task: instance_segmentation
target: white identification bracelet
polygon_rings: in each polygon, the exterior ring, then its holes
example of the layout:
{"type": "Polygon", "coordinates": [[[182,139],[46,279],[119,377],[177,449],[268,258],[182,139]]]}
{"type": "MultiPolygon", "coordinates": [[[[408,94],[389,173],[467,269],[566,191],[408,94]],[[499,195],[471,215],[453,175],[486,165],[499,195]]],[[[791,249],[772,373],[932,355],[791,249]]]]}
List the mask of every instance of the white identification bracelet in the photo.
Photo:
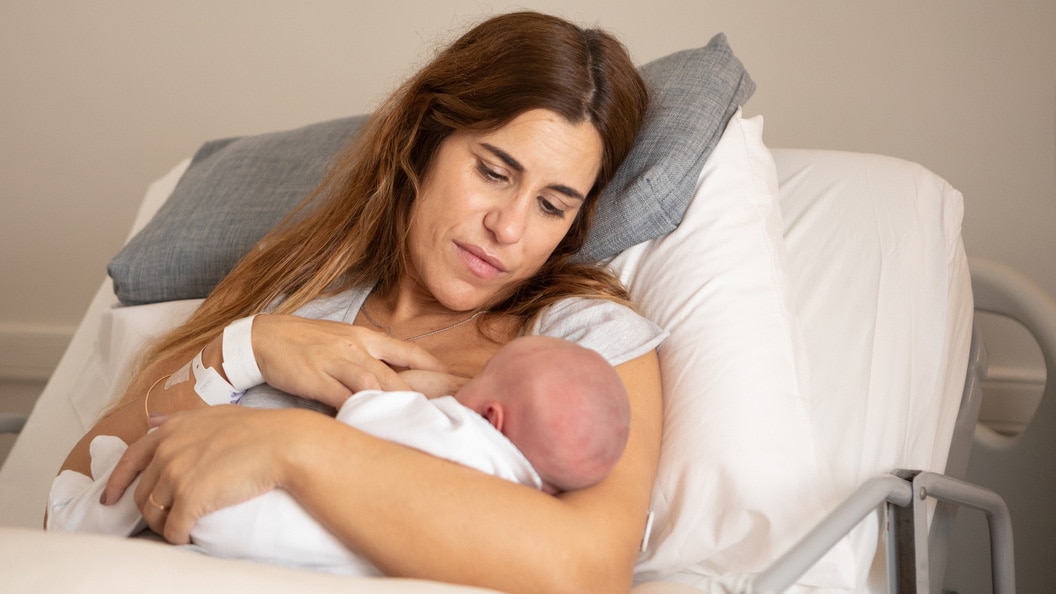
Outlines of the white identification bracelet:
{"type": "Polygon", "coordinates": [[[237,320],[229,325],[224,329],[222,343],[223,369],[231,385],[238,391],[243,391],[264,383],[264,379],[256,362],[252,344],[251,331],[255,315],[237,320]]]}
{"type": "Polygon", "coordinates": [[[202,360],[201,350],[192,361],[191,368],[195,381],[194,389],[198,396],[211,406],[223,404],[235,404],[240,400],[244,392],[237,390],[229,383],[212,367],[206,367],[202,360]]]}

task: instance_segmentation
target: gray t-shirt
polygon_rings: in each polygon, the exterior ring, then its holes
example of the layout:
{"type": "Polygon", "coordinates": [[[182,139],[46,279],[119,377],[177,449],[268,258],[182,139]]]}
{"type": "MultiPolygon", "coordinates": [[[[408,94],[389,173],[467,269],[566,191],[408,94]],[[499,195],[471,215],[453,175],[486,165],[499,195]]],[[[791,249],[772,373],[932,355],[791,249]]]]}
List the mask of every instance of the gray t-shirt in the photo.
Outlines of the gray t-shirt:
{"type": "MultiPolygon", "coordinates": [[[[632,360],[658,347],[668,335],[665,330],[626,307],[610,301],[601,299],[571,298],[559,302],[543,311],[529,334],[550,336],[565,339],[598,352],[613,366],[632,360]]],[[[296,311],[295,315],[307,318],[352,323],[371,290],[371,286],[360,286],[335,295],[312,301],[296,311]]],[[[280,408],[297,407],[314,409],[333,415],[335,410],[319,402],[294,396],[264,384],[248,389],[239,404],[255,408],[280,408]]]]}

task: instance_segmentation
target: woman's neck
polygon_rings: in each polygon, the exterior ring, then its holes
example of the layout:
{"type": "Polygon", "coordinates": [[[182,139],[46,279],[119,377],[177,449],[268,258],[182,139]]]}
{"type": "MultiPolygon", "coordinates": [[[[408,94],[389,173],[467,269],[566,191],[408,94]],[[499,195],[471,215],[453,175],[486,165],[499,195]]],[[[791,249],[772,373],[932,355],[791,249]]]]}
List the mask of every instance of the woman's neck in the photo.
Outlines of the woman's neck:
{"type": "Polygon", "coordinates": [[[504,344],[518,334],[519,320],[509,317],[474,317],[475,312],[454,311],[444,306],[432,296],[414,287],[404,285],[402,289],[394,288],[387,290],[376,288],[362,305],[356,322],[404,340],[415,338],[414,342],[431,352],[449,366],[449,372],[460,377],[472,377],[479,373],[489,358],[504,344]]]}
{"type": "Polygon", "coordinates": [[[369,307],[372,315],[377,313],[383,316],[393,325],[410,324],[416,324],[429,319],[443,319],[471,314],[474,312],[456,312],[446,307],[422,287],[415,283],[408,281],[402,281],[395,286],[387,289],[375,288],[368,297],[364,307],[369,307]]]}

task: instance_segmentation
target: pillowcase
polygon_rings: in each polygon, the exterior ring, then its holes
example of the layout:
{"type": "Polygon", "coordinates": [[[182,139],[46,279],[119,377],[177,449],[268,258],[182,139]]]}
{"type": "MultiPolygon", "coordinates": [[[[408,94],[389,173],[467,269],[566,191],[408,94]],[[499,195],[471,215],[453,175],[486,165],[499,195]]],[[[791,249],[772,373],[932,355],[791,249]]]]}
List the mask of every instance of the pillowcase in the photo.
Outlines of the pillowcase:
{"type": "Polygon", "coordinates": [[[581,261],[600,261],[636,244],[669,233],[679,224],[693,194],[701,169],[717,143],[731,117],[754,93],[755,84],[731,50],[724,34],[719,33],[703,48],[680,51],[644,65],[639,71],[649,88],[650,104],[633,148],[604,191],[590,233],[579,255],[581,261]]]}
{"type": "Polygon", "coordinates": [[[311,125],[293,130],[242,138],[230,138],[208,142],[199,149],[171,195],[145,227],[128,242],[108,265],[116,296],[125,306],[205,297],[235,265],[241,257],[320,183],[332,158],[346,145],[366,120],[366,116],[357,116],[311,125]]]}
{"type": "MultiPolygon", "coordinates": [[[[350,140],[366,118],[361,116],[316,124],[290,131],[210,142],[201,147],[171,197],[154,218],[111,261],[108,268],[118,299],[126,305],[205,297],[251,247],[320,183],[333,156],[350,140]]],[[[718,34],[705,47],[674,53],[643,66],[640,71],[651,93],[650,107],[634,147],[606,190],[591,233],[581,253],[581,260],[600,260],[634,244],[671,231],[681,219],[702,166],[733,112],[749,98],[756,87],[730,48],[724,35],[718,34]]]]}
{"type": "MultiPolygon", "coordinates": [[[[733,117],[701,173],[695,194],[679,227],[666,236],[629,248],[611,262],[646,315],[671,333],[659,350],[664,396],[664,431],[660,462],[651,505],[654,517],[651,537],[638,561],[637,581],[684,581],[709,591],[763,570],[827,514],[820,491],[832,482],[825,467],[819,464],[809,406],[809,385],[803,338],[789,298],[775,164],[762,139],[762,118],[742,119],[739,113],[733,117]]],[[[800,580],[801,585],[852,588],[856,574],[849,544],[843,541],[800,580]]]]}
{"type": "MultiPolygon", "coordinates": [[[[788,251],[789,291],[804,333],[811,368],[812,416],[821,454],[831,468],[834,481],[830,493],[840,501],[869,478],[899,468],[946,472],[964,387],[972,336],[973,302],[970,273],[961,234],[964,205],[961,193],[921,165],[882,155],[803,149],[774,149],[781,195],[780,205],[786,224],[784,236],[788,251]]],[[[869,561],[884,556],[884,514],[877,510],[850,533],[861,574],[862,591],[887,591],[883,563],[869,561]]],[[[941,507],[931,520],[932,532],[948,527],[948,512],[941,507]]]]}

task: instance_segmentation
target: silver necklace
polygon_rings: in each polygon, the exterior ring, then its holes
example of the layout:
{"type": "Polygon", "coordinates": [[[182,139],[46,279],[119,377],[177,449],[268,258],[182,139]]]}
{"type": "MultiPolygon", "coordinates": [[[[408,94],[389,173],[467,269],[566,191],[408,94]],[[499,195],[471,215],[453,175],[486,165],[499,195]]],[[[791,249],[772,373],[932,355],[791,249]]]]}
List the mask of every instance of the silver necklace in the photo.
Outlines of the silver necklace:
{"type": "MultiPolygon", "coordinates": [[[[402,339],[406,342],[411,342],[448,331],[468,323],[476,318],[485,312],[483,310],[475,313],[467,318],[450,325],[405,339],[402,339]]],[[[368,322],[380,330],[383,330],[389,337],[393,337],[391,326],[383,325],[374,320],[367,311],[366,308],[361,306],[360,310],[368,322]]]]}

